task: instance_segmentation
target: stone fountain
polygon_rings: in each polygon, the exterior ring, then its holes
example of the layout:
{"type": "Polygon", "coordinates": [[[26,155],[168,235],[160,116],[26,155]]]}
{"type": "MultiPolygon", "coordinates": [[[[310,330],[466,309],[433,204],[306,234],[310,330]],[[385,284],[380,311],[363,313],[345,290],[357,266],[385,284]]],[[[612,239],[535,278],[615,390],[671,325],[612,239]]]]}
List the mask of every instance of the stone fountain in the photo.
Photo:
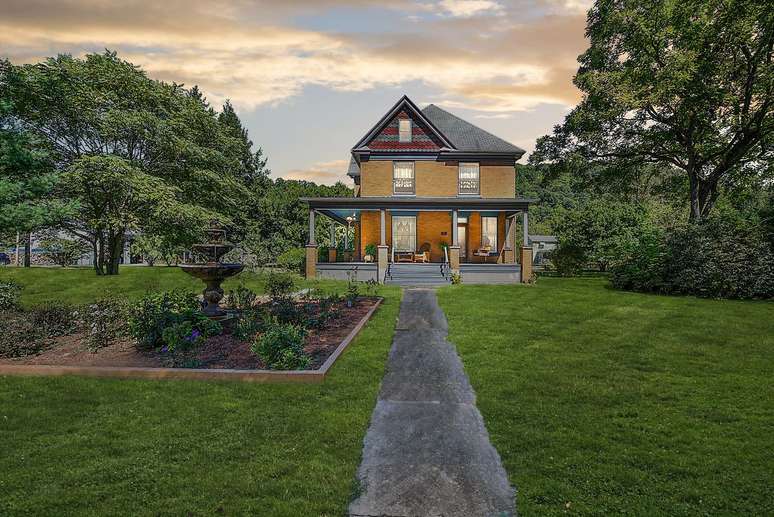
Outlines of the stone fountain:
{"type": "Polygon", "coordinates": [[[219,304],[224,292],[220,285],[225,279],[236,275],[242,271],[244,267],[242,264],[221,262],[223,256],[235,247],[226,241],[226,232],[214,221],[211,229],[205,230],[209,241],[204,244],[196,244],[191,247],[195,255],[205,257],[205,263],[183,264],[179,267],[187,273],[202,280],[206,286],[203,292],[204,306],[203,310],[204,314],[213,319],[223,319],[227,317],[227,313],[219,308],[219,304]]]}

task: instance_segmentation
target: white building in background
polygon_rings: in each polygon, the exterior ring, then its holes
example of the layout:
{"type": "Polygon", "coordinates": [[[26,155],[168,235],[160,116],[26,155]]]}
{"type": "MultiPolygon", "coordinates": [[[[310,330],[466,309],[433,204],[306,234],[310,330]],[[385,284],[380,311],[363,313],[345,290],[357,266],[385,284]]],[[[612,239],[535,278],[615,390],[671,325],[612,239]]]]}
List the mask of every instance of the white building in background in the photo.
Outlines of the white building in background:
{"type": "Polygon", "coordinates": [[[530,245],[532,248],[533,264],[538,265],[542,265],[550,260],[546,257],[550,252],[558,247],[558,241],[557,237],[550,235],[530,235],[529,238],[530,245]]]}

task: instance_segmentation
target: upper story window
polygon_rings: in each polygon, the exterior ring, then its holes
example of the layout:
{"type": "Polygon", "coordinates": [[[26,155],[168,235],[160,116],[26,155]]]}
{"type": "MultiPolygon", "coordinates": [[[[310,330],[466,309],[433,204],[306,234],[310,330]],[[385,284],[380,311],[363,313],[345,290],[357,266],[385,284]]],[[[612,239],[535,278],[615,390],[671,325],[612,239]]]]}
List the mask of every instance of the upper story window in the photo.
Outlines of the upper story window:
{"type": "Polygon", "coordinates": [[[399,119],[399,142],[412,142],[412,124],[410,119],[399,119]]]}
{"type": "Polygon", "coordinates": [[[415,194],[415,177],[414,162],[397,162],[393,162],[393,190],[394,194],[415,194]]]}
{"type": "Polygon", "coordinates": [[[467,194],[476,195],[480,193],[479,168],[479,163],[461,163],[459,165],[459,194],[467,194]]]}

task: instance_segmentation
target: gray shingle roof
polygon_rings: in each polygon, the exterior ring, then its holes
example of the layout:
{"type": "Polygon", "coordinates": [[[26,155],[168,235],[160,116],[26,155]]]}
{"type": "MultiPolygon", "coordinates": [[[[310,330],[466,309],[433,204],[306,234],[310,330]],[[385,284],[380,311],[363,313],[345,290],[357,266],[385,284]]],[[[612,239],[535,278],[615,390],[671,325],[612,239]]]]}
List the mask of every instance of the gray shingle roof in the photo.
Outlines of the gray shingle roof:
{"type": "Polygon", "coordinates": [[[436,127],[459,151],[468,152],[492,152],[515,153],[524,153],[524,150],[452,114],[434,105],[430,104],[421,111],[436,127]]]}
{"type": "Polygon", "coordinates": [[[360,174],[360,168],[354,157],[350,157],[350,163],[349,163],[347,175],[351,177],[359,176],[360,174]]]}

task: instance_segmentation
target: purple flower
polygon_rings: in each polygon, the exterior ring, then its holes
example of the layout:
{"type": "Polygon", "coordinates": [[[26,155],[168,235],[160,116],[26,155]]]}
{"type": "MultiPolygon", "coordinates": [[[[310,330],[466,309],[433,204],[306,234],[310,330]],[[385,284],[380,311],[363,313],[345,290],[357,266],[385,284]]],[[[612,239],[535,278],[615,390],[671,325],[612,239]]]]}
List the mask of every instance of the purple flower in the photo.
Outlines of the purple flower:
{"type": "Polygon", "coordinates": [[[168,348],[166,345],[162,347],[161,350],[162,353],[166,353],[168,352],[168,348]]]}
{"type": "Polygon", "coordinates": [[[187,340],[188,341],[192,343],[198,339],[201,335],[201,334],[198,330],[194,329],[191,334],[191,335],[186,338],[187,340]]]}

